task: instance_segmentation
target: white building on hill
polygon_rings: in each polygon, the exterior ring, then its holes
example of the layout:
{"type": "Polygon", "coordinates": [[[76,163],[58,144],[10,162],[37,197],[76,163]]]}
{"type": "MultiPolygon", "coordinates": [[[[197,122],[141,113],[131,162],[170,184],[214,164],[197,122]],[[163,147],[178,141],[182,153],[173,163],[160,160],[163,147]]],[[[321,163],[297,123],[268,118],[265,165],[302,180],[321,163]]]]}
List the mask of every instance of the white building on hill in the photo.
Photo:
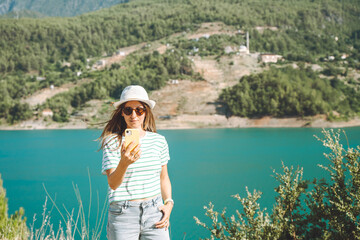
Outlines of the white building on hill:
{"type": "Polygon", "coordinates": [[[259,60],[264,63],[276,63],[283,58],[281,55],[271,54],[260,54],[259,57],[260,59],[259,60]]]}

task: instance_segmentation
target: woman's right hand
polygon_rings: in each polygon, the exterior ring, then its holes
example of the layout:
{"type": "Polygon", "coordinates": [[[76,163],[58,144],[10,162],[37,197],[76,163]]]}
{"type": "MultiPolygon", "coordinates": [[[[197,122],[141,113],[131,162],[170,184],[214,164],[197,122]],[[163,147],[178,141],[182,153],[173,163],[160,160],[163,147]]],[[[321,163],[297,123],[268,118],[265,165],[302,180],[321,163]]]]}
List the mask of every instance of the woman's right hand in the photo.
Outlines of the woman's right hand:
{"type": "Polygon", "coordinates": [[[135,145],[134,141],[133,143],[132,141],[126,148],[125,142],[126,141],[124,141],[121,147],[121,158],[120,162],[128,166],[133,163],[137,161],[140,157],[141,155],[140,144],[135,145]]]}

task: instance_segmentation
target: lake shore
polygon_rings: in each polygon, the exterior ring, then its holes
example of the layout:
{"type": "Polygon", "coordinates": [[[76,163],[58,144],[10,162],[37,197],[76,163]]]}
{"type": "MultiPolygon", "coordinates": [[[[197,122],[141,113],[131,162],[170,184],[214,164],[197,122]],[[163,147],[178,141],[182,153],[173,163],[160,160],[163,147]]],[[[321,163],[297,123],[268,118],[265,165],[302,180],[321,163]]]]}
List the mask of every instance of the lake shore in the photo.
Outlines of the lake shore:
{"type": "MultiPolygon", "coordinates": [[[[251,119],[232,116],[228,118],[223,115],[192,115],[182,114],[184,115],[175,116],[168,119],[156,119],[157,129],[186,129],[209,128],[300,128],[304,127],[317,128],[339,128],[360,126],[360,119],[359,117],[346,121],[335,121],[333,122],[327,121],[325,115],[319,115],[311,117],[303,117],[275,118],[271,117],[253,118],[251,119]]],[[[63,129],[102,129],[104,125],[102,124],[90,124],[84,121],[77,119],[72,119],[67,123],[63,123],[47,122],[36,120],[25,121],[14,125],[1,125],[0,130],[30,130],[63,129]]]]}
{"type": "Polygon", "coordinates": [[[339,128],[360,126],[360,118],[355,118],[348,121],[339,121],[333,122],[327,121],[325,115],[320,115],[312,117],[307,117],[303,118],[299,117],[277,118],[269,117],[268,116],[260,118],[243,118],[234,116],[227,118],[222,115],[181,115],[169,120],[163,120],[158,122],[157,125],[159,129],[180,129],[203,128],[300,128],[304,127],[321,128],[339,128]]]}

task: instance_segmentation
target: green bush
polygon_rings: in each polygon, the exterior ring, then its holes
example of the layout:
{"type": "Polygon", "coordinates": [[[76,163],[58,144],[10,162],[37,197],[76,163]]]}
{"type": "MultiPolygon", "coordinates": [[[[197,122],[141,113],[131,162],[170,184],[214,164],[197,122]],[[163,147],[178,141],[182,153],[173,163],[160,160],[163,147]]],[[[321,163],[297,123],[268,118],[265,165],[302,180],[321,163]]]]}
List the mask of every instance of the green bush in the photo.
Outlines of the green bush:
{"type": "Polygon", "coordinates": [[[228,109],[230,114],[243,117],[251,117],[272,116],[276,117],[297,116],[310,116],[318,114],[326,114],[333,110],[345,115],[360,112],[360,96],[358,91],[350,87],[345,85],[339,80],[329,80],[320,78],[317,73],[308,68],[304,69],[293,69],[292,67],[278,68],[272,67],[270,70],[257,74],[242,77],[237,85],[223,90],[220,96],[220,100],[224,102],[228,109]]]}
{"type": "Polygon", "coordinates": [[[63,107],[61,107],[54,112],[53,117],[52,117],[54,121],[59,122],[68,122],[69,120],[69,114],[66,108],[62,106],[63,107]]]}
{"type": "Polygon", "coordinates": [[[26,220],[25,216],[23,219],[24,214],[24,210],[25,209],[21,208],[12,215],[9,218],[8,213],[8,207],[5,188],[4,190],[3,186],[3,182],[0,174],[0,239],[27,239],[28,235],[29,235],[29,231],[26,225],[26,220]]]}
{"type": "Polygon", "coordinates": [[[33,116],[33,113],[27,103],[23,104],[19,102],[16,101],[14,105],[10,107],[8,111],[9,115],[9,116],[7,119],[8,122],[12,124],[16,122],[17,122],[29,119],[30,118],[33,116]]]}
{"type": "Polygon", "coordinates": [[[312,183],[302,178],[303,169],[283,166],[283,173],[275,173],[275,178],[280,184],[274,189],[277,194],[271,215],[262,209],[257,201],[261,196],[261,192],[254,190],[252,194],[246,187],[247,197],[240,197],[237,193],[234,197],[239,201],[242,207],[242,211],[237,210],[235,215],[227,218],[225,209],[221,214],[214,210],[214,206],[211,202],[206,209],[205,215],[211,219],[212,223],[208,225],[202,222],[196,217],[194,217],[198,224],[210,231],[210,239],[360,239],[360,146],[345,149],[340,142],[340,130],[336,132],[323,130],[324,139],[319,139],[331,152],[323,155],[329,160],[329,165],[318,165],[329,174],[329,179],[315,179],[312,183]]]}

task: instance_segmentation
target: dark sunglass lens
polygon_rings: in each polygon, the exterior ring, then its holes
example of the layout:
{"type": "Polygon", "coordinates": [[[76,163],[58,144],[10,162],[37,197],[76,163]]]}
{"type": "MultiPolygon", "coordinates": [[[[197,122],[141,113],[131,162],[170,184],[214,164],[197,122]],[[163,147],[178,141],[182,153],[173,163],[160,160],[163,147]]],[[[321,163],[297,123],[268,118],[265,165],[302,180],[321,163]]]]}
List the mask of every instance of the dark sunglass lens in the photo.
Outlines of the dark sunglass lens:
{"type": "Polygon", "coordinates": [[[133,110],[131,107],[127,107],[125,108],[124,108],[123,112],[127,115],[131,115],[133,110]]]}
{"type": "Polygon", "coordinates": [[[138,116],[142,115],[145,111],[145,109],[143,108],[136,108],[136,112],[138,116]]]}

